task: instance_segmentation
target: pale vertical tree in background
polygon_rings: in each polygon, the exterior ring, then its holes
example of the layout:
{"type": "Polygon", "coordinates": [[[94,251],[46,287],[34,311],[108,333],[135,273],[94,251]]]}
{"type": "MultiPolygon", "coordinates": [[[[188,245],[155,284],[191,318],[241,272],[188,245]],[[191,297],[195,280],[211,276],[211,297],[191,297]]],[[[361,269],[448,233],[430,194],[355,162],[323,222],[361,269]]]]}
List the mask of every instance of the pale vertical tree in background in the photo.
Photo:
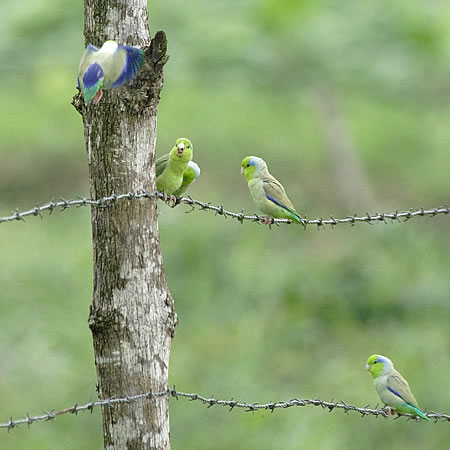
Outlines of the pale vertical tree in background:
{"type": "Polygon", "coordinates": [[[362,208],[369,204],[375,207],[376,199],[369,179],[355,145],[349,128],[336,96],[332,89],[322,85],[314,90],[315,103],[319,120],[322,126],[324,138],[324,147],[328,154],[330,163],[330,169],[334,179],[335,193],[341,204],[351,209],[362,208]]]}

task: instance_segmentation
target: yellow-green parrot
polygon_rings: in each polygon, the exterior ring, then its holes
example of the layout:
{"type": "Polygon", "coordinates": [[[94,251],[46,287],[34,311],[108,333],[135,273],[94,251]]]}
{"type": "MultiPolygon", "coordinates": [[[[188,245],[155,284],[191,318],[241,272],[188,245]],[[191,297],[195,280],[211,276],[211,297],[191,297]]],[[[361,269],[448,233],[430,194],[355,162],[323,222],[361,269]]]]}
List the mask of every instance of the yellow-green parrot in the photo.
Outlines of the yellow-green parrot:
{"type": "Polygon", "coordinates": [[[274,178],[268,171],[267,165],[263,159],[255,156],[246,156],[241,163],[241,172],[247,180],[250,192],[256,206],[267,216],[263,218],[262,222],[269,225],[272,221],[271,217],[286,219],[299,223],[304,223],[287,196],[284,188],[279,181],[274,178]]]}
{"type": "Polygon", "coordinates": [[[144,50],[129,46],[119,45],[114,41],[110,40],[104,43],[100,49],[90,44],[89,43],[81,59],[78,72],[78,86],[83,94],[85,102],[88,105],[92,100],[94,104],[98,104],[102,96],[102,90],[119,87],[130,81],[136,76],[142,65],[144,58],[144,50]]]}
{"type": "Polygon", "coordinates": [[[193,147],[190,141],[185,138],[179,138],[169,153],[161,157],[156,160],[156,181],[158,191],[163,192],[173,197],[177,197],[186,191],[188,187],[200,174],[200,169],[196,163],[192,161],[193,151],[193,147]]]}
{"type": "Polygon", "coordinates": [[[384,356],[375,354],[370,356],[367,362],[366,367],[373,377],[375,387],[383,403],[388,406],[394,411],[402,413],[408,413],[422,418],[429,421],[430,420],[420,409],[416,400],[409,387],[408,383],[394,367],[392,361],[384,356]]]}

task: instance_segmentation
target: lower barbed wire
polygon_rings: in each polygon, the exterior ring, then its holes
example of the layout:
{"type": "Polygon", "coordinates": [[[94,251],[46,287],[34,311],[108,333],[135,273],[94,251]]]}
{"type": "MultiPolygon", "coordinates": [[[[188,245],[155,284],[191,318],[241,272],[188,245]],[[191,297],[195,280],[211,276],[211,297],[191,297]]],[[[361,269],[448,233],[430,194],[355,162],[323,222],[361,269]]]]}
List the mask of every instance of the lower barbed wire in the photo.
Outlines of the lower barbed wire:
{"type": "MultiPolygon", "coordinates": [[[[390,414],[386,409],[375,406],[375,408],[354,406],[342,401],[324,401],[320,399],[303,399],[293,398],[289,400],[265,403],[253,402],[240,402],[233,399],[227,400],[216,399],[214,396],[206,397],[196,393],[188,393],[177,391],[175,386],[159,392],[148,391],[144,393],[119,397],[112,397],[89,402],[83,405],[76,403],[72,406],[59,411],[53,409],[38,416],[31,416],[27,413],[24,418],[16,420],[11,419],[7,422],[0,424],[0,428],[10,430],[24,424],[30,425],[36,422],[55,421],[57,416],[68,414],[76,415],[80,412],[90,411],[92,413],[95,408],[102,407],[112,407],[119,404],[131,404],[138,401],[149,400],[154,400],[159,398],[172,397],[176,399],[185,398],[191,401],[197,401],[209,407],[216,406],[228,407],[230,412],[236,408],[243,409],[247,412],[266,410],[273,413],[275,409],[284,409],[294,407],[316,406],[331,412],[338,409],[342,409],[347,414],[352,411],[358,413],[363,417],[370,416],[387,418],[390,414]]],[[[436,423],[450,422],[450,414],[432,412],[424,414],[436,423]]],[[[402,417],[418,422],[424,420],[410,414],[402,413],[397,415],[395,419],[402,417]]]]}

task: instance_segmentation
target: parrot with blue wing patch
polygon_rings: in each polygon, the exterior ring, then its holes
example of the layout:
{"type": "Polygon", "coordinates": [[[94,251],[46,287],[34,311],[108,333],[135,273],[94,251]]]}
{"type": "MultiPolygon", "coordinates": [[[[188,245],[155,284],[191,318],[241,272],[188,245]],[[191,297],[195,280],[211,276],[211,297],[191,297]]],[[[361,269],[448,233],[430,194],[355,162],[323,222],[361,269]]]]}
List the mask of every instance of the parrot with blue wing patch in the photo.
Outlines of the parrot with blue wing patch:
{"type": "Polygon", "coordinates": [[[295,222],[304,224],[302,220],[287,196],[284,187],[268,171],[267,165],[263,159],[255,156],[249,156],[244,158],[241,164],[241,172],[247,180],[250,192],[256,206],[267,216],[262,219],[262,223],[267,224],[272,223],[272,218],[288,219],[295,222]]]}
{"type": "Polygon", "coordinates": [[[173,197],[177,197],[186,191],[189,186],[197,179],[200,174],[200,169],[198,165],[192,161],[193,151],[192,143],[187,138],[179,138],[169,153],[157,159],[155,164],[156,168],[156,181],[158,191],[163,192],[171,196],[173,201],[173,197]]]}
{"type": "Polygon", "coordinates": [[[119,45],[114,41],[110,40],[105,42],[100,49],[90,44],[87,47],[81,58],[78,73],[78,86],[83,95],[86,105],[88,105],[92,100],[94,104],[98,104],[102,96],[103,89],[110,89],[122,86],[130,81],[137,75],[144,61],[144,50],[129,46],[119,45]]]}
{"type": "Polygon", "coordinates": [[[392,361],[385,356],[374,354],[367,360],[366,368],[373,377],[375,387],[383,403],[388,406],[394,411],[402,413],[408,413],[426,420],[431,421],[420,409],[416,400],[409,387],[408,383],[394,367],[392,361]]]}

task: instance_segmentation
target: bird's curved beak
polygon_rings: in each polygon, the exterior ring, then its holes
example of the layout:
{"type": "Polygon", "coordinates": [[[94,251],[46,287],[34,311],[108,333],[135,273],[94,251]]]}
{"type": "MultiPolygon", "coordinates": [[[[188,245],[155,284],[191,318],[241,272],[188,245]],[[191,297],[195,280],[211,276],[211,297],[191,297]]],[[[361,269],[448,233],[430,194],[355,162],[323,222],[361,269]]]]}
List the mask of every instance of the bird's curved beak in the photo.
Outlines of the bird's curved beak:
{"type": "Polygon", "coordinates": [[[368,372],[370,369],[369,363],[368,365],[367,363],[365,367],[368,372]]]}
{"type": "Polygon", "coordinates": [[[241,174],[243,175],[244,174],[244,170],[242,166],[241,168],[241,174]]]}
{"type": "Polygon", "coordinates": [[[182,142],[177,145],[178,151],[178,155],[180,155],[180,157],[183,153],[185,146],[183,142],[182,142]]]}

